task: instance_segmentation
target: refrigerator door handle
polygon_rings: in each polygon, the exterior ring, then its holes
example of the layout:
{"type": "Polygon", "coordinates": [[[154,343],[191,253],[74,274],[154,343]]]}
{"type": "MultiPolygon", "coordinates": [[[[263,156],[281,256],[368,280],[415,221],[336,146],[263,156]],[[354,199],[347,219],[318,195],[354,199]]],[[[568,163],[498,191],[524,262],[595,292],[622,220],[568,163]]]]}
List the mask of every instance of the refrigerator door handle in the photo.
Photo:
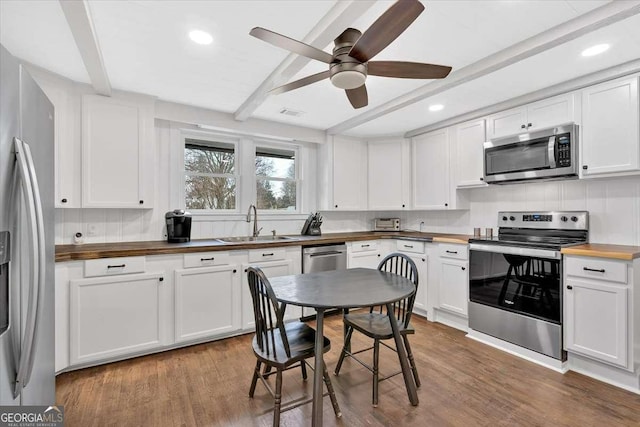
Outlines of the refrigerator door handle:
{"type": "MultiPolygon", "coordinates": [[[[17,138],[14,139],[18,177],[21,181],[22,188],[27,208],[26,216],[28,216],[30,248],[32,252],[30,257],[31,265],[31,271],[29,287],[29,300],[27,310],[27,316],[23,335],[22,339],[18,366],[14,390],[14,397],[17,398],[26,384],[27,374],[29,362],[32,353],[36,326],[35,321],[37,320],[38,282],[40,278],[39,269],[40,266],[38,246],[38,221],[36,217],[37,213],[34,190],[26,154],[25,144],[17,138]]],[[[18,182],[14,183],[17,187],[18,182]]]]}

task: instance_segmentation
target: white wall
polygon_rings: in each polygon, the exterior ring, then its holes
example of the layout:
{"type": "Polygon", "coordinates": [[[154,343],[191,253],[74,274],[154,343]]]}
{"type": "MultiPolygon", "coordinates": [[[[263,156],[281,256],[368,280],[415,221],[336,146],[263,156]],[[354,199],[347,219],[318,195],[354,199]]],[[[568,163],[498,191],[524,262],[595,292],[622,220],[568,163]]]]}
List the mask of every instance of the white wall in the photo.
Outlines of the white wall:
{"type": "Polygon", "coordinates": [[[590,212],[590,241],[594,243],[602,243],[632,245],[640,245],[640,176],[622,178],[577,180],[508,185],[464,190],[469,198],[469,210],[462,211],[414,212],[323,212],[325,219],[322,232],[367,230],[371,229],[373,218],[391,216],[401,218],[403,228],[418,230],[423,220],[422,230],[434,232],[472,234],[474,227],[490,227],[497,228],[497,212],[501,210],[585,210],[590,212]]]}

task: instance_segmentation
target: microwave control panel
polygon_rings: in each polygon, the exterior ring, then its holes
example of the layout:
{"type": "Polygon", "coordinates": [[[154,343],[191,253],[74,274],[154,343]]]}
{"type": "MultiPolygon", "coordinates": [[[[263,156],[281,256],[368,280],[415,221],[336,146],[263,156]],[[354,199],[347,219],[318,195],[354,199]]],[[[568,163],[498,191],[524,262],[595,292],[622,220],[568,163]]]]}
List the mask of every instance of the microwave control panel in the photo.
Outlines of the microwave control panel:
{"type": "Polygon", "coordinates": [[[568,133],[556,136],[556,141],[557,153],[557,161],[558,167],[567,167],[571,166],[571,142],[570,137],[568,133]]]}

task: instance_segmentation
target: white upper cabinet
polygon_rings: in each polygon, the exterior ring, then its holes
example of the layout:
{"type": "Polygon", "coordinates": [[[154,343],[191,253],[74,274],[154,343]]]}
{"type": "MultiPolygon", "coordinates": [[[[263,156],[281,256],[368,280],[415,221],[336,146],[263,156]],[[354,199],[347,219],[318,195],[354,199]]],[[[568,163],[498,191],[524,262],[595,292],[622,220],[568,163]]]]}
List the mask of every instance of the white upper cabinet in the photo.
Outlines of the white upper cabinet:
{"type": "Polygon", "coordinates": [[[455,143],[457,156],[451,159],[455,169],[455,184],[457,188],[464,187],[486,186],[483,180],[484,171],[483,156],[483,144],[486,140],[485,127],[485,120],[476,120],[468,122],[455,126],[455,143]]]}
{"type": "Polygon", "coordinates": [[[449,149],[449,129],[446,128],[415,137],[412,141],[413,179],[413,195],[412,200],[413,208],[422,210],[437,209],[449,209],[449,160],[450,156],[449,149]]]}
{"type": "Polygon", "coordinates": [[[582,176],[589,176],[610,173],[631,172],[640,170],[638,87],[638,76],[628,78],[617,79],[584,89],[582,93],[583,111],[582,142],[581,146],[582,168],[582,176]]]}
{"type": "Polygon", "coordinates": [[[408,142],[403,139],[372,141],[368,142],[368,204],[370,210],[400,210],[409,208],[409,151],[408,142]]]}
{"type": "Polygon", "coordinates": [[[332,184],[333,192],[333,202],[329,207],[330,209],[341,210],[367,210],[367,147],[366,143],[358,140],[334,137],[333,144],[332,162],[333,168],[333,180],[332,184]]]}
{"type": "Polygon", "coordinates": [[[142,102],[92,95],[84,95],[82,99],[82,206],[88,208],[153,208],[153,167],[155,163],[153,156],[153,104],[149,102],[142,102]]]}
{"type": "Polygon", "coordinates": [[[530,104],[497,113],[487,117],[487,139],[498,138],[519,133],[540,130],[549,127],[575,121],[577,115],[575,109],[576,99],[576,94],[564,94],[559,96],[546,99],[530,104]]]}

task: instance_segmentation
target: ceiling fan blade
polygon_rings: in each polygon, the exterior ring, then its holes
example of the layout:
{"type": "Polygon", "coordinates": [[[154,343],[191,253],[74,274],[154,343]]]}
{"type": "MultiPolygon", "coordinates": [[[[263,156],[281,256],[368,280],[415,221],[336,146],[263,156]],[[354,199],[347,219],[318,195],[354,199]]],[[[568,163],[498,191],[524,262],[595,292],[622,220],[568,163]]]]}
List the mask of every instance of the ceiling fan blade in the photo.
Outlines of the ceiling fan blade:
{"type": "Polygon", "coordinates": [[[368,74],[377,76],[416,79],[438,79],[445,78],[451,71],[453,67],[432,64],[398,61],[372,61],[367,64],[368,74]]]}
{"type": "Polygon", "coordinates": [[[251,30],[249,34],[257,38],[273,45],[298,54],[330,64],[333,59],[333,56],[321,50],[309,45],[274,32],[260,27],[256,27],[251,30]]]}
{"type": "Polygon", "coordinates": [[[328,70],[319,73],[308,76],[298,80],[273,89],[268,93],[273,94],[280,94],[286,92],[308,85],[322,80],[330,77],[330,73],[328,70]]]}
{"type": "Polygon", "coordinates": [[[398,37],[424,10],[424,6],[417,0],[399,0],[382,15],[367,29],[353,46],[350,51],[349,55],[363,63],[368,61],[381,51],[398,37]]]}
{"type": "Polygon", "coordinates": [[[368,105],[368,96],[366,87],[363,83],[363,85],[357,88],[353,89],[346,89],[345,91],[348,98],[353,107],[356,109],[364,107],[368,105]]]}

